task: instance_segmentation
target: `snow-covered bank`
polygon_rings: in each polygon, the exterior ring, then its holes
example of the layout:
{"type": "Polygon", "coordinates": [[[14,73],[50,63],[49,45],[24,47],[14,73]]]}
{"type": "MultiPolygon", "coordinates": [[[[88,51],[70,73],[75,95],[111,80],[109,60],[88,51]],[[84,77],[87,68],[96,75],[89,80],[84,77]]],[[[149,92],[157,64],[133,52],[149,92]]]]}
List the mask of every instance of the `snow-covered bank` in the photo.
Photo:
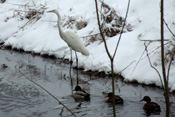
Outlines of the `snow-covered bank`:
{"type": "MultiPolygon", "coordinates": [[[[41,1],[34,0],[30,0],[26,2],[24,1],[22,2],[18,0],[9,1],[7,0],[4,4],[0,3],[0,39],[5,45],[9,45],[15,48],[21,48],[26,51],[44,54],[55,55],[56,57],[68,59],[70,58],[70,52],[68,47],[66,43],[60,38],[56,24],[57,18],[55,14],[47,13],[45,12],[49,10],[55,9],[59,10],[62,17],[62,25],[64,30],[72,27],[73,31],[74,29],[80,37],[84,37],[95,34],[99,33],[96,16],[95,6],[95,2],[87,0],[86,1],[76,0],[59,0],[61,1],[53,0],[39,0],[41,1]],[[29,11],[29,9],[37,9],[40,13],[32,20],[30,20],[26,17],[28,12],[23,11],[29,11]],[[87,26],[79,30],[71,23],[69,24],[70,21],[87,21],[87,26]]],[[[116,56],[115,61],[115,73],[121,72],[121,74],[125,79],[130,81],[135,80],[141,83],[150,84],[154,83],[158,86],[161,86],[159,77],[158,76],[154,69],[151,68],[145,50],[144,41],[140,40],[156,40],[160,39],[160,16],[159,1],[155,0],[149,2],[145,0],[140,1],[136,0],[132,0],[130,6],[129,15],[128,13],[127,23],[131,24],[133,28],[131,32],[127,32],[123,34],[116,56]]],[[[80,38],[87,44],[88,42],[87,48],[90,52],[90,56],[88,57],[78,54],[79,58],[79,66],[84,68],[86,70],[95,70],[109,72],[110,70],[110,63],[101,40],[96,40],[92,43],[89,38],[80,38]]],[[[165,20],[172,32],[175,32],[175,23],[174,21],[175,17],[174,12],[175,6],[175,2],[172,0],[168,0],[170,1],[165,1],[165,20]]],[[[160,52],[160,48],[156,49],[160,44],[159,40],[151,43],[148,47],[149,55],[151,59],[152,63],[161,73],[160,52]]],[[[117,1],[111,0],[106,2],[109,6],[116,10],[116,11],[120,16],[124,17],[125,15],[128,0],[121,0],[117,1]]],[[[175,78],[174,80],[175,73],[174,71],[175,67],[175,63],[173,60],[170,72],[169,86],[171,90],[175,90],[175,78]]],[[[113,53],[118,39],[119,35],[113,36],[115,37],[110,37],[107,41],[110,52],[113,53]]],[[[171,39],[172,35],[165,26],[165,39],[171,39]]],[[[174,45],[168,44],[170,45],[166,48],[166,52],[171,51],[174,45]]],[[[147,44],[150,42],[146,41],[145,43],[147,44]]]]}

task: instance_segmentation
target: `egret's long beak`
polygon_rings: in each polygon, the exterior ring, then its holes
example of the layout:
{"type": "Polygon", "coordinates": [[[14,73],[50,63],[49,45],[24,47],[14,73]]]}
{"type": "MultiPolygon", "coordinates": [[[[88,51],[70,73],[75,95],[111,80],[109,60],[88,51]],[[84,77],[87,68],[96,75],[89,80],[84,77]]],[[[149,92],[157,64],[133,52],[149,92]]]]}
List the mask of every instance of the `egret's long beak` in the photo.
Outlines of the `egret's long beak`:
{"type": "Polygon", "coordinates": [[[51,11],[47,11],[47,13],[54,12],[54,10],[49,10],[51,11]]]}

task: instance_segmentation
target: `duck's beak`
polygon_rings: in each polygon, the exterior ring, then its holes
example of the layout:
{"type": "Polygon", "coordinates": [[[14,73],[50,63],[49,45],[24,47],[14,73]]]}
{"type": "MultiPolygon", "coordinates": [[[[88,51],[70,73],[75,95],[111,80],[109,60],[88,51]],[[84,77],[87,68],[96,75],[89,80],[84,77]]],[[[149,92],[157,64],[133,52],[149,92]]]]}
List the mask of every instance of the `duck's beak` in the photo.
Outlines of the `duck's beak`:
{"type": "Polygon", "coordinates": [[[54,10],[49,10],[51,11],[47,11],[47,13],[54,12],[54,10]]]}
{"type": "Polygon", "coordinates": [[[144,99],[140,100],[140,102],[144,101],[142,100],[144,99]]]}

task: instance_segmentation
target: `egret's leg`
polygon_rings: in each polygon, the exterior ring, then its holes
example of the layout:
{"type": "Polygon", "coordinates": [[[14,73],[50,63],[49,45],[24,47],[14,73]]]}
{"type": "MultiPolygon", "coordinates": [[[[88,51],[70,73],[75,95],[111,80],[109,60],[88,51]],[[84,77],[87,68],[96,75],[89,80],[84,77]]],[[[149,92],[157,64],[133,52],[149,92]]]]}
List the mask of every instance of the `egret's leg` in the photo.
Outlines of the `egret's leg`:
{"type": "Polygon", "coordinates": [[[71,53],[70,60],[70,64],[72,64],[73,63],[72,58],[72,48],[70,48],[70,55],[71,53]]]}
{"type": "Polygon", "coordinates": [[[70,47],[70,72],[69,70],[70,76],[70,78],[71,82],[70,80],[71,84],[71,89],[73,95],[73,82],[71,74],[72,62],[73,64],[72,59],[72,49],[70,47]]]}
{"type": "Polygon", "coordinates": [[[78,75],[78,57],[76,51],[75,50],[76,60],[77,74],[77,86],[79,84],[78,75]]]}

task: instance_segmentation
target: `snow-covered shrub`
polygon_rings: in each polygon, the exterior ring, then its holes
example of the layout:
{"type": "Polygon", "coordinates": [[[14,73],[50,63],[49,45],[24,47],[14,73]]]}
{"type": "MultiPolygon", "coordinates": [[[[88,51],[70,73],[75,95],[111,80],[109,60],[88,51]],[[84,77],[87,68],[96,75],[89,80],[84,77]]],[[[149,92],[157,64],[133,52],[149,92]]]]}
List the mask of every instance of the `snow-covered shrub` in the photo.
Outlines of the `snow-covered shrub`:
{"type": "Polygon", "coordinates": [[[81,30],[81,29],[86,27],[87,25],[87,21],[81,16],[76,17],[70,16],[65,16],[61,19],[64,19],[64,22],[62,22],[62,26],[68,29],[81,30]]]}
{"type": "Polygon", "coordinates": [[[80,30],[85,27],[87,26],[87,22],[82,20],[78,22],[77,21],[76,27],[79,31],[80,30]]]}
{"type": "Polygon", "coordinates": [[[26,12],[25,18],[30,19],[28,20],[35,19],[39,20],[44,12],[44,9],[28,9],[30,10],[26,12]]]}
{"type": "Polygon", "coordinates": [[[38,6],[26,4],[22,5],[18,4],[12,4],[18,7],[15,9],[14,8],[13,14],[12,16],[8,16],[4,21],[6,22],[11,18],[18,18],[16,19],[20,21],[22,20],[27,19],[31,21],[34,20],[36,21],[40,19],[43,14],[45,9],[46,9],[45,5],[40,5],[38,6]]]}
{"type": "Polygon", "coordinates": [[[169,42],[165,47],[165,58],[164,58],[166,63],[169,63],[171,60],[174,61],[175,53],[175,38],[173,35],[169,42]]]}
{"type": "MultiPolygon", "coordinates": [[[[102,24],[101,28],[102,26],[102,30],[107,37],[112,37],[118,34],[118,32],[119,34],[121,30],[124,22],[124,18],[118,15],[115,10],[105,3],[103,1],[101,4],[101,12],[102,24]]],[[[123,32],[132,31],[132,26],[130,24],[126,24],[124,29],[123,32]]]]}

